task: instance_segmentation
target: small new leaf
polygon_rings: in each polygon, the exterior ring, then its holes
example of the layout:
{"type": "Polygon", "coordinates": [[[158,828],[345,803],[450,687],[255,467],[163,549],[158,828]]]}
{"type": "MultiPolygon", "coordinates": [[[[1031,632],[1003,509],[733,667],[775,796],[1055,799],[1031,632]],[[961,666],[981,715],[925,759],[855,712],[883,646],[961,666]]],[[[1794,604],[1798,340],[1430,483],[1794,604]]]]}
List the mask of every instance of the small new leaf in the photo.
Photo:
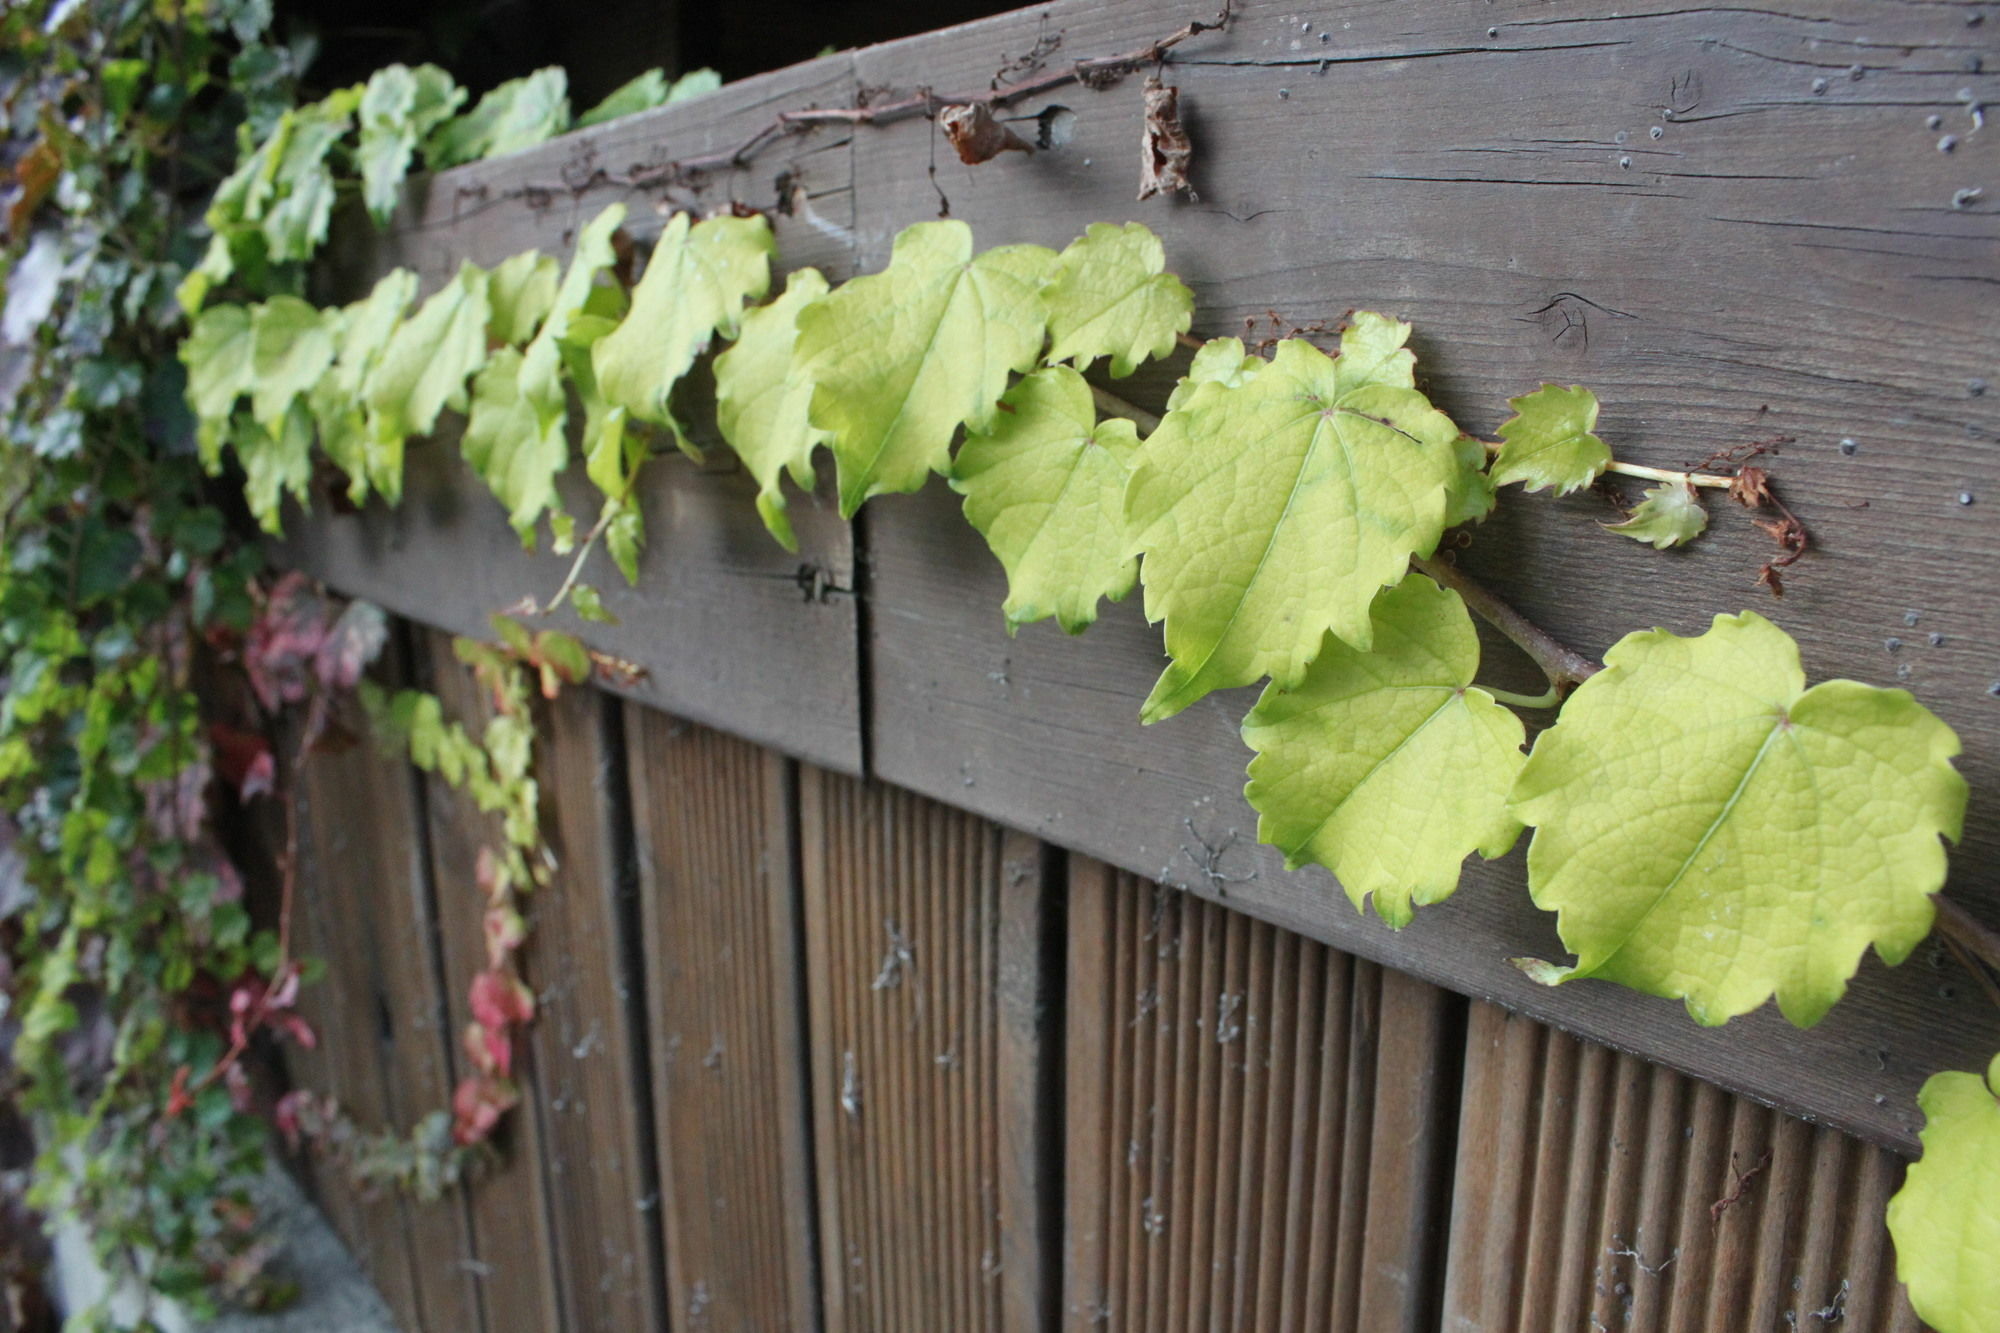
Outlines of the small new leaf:
{"type": "Polygon", "coordinates": [[[1094,223],[1059,256],[1055,276],[1046,293],[1049,333],[1053,344],[1045,359],[1050,363],[1070,361],[1083,371],[1097,358],[1110,356],[1110,375],[1116,379],[1130,375],[1141,361],[1166,357],[1192,321],[1193,296],[1179,278],[1164,271],[1164,249],[1158,237],[1140,222],[1122,225],[1094,223]]]}
{"type": "Polygon", "coordinates": [[[988,429],[1009,375],[1032,367],[1045,339],[1047,309],[1041,293],[1056,263],[1055,253],[1035,245],[1005,246],[973,257],[971,231],[962,221],[916,223],[898,235],[887,270],[854,279],[799,313],[796,361],[815,386],[809,413],[811,424],[828,432],[838,466],[842,516],[850,517],[870,495],[916,491],[931,472],[948,468],[952,435],[961,424],[988,429]]]}
{"type": "Polygon", "coordinates": [[[1411,920],[1414,906],[1442,901],[1456,889],[1464,859],[1475,850],[1490,859],[1508,851],[1521,828],[1507,808],[1507,794],[1525,762],[1523,725],[1515,715],[1471,683],[1480,661],[1477,635],[1460,597],[1418,574],[1378,596],[1373,609],[1375,649],[1364,653],[1331,638],[1295,691],[1269,686],[1242,725],[1243,738],[1255,750],[1244,795],[1259,814],[1259,840],[1283,850],[1290,869],[1316,862],[1332,872],[1358,910],[1370,898],[1387,924],[1399,929],[1411,920]]]}
{"type": "Polygon", "coordinates": [[[1120,600],[1133,588],[1138,568],[1128,549],[1123,519],[1123,496],[1139,446],[1133,422],[1120,418],[1097,420],[1089,384],[1071,367],[1054,366],[1032,373],[1009,391],[988,432],[969,434],[955,461],[951,485],[965,496],[966,519],[983,534],[1007,571],[1009,591],[1003,610],[1011,634],[1021,625],[1053,615],[1068,633],[1080,633],[1096,619],[1098,599],[1120,600]]]}
{"type": "Polygon", "coordinates": [[[1985,1073],[1943,1072],[1929,1077],[1918,1096],[1927,1123],[1921,1133],[1922,1154],[1908,1169],[1903,1185],[1887,1206],[1887,1225],[1895,1244],[1898,1278],[1905,1284],[1912,1307],[1925,1323],[1942,1333],[1989,1333],[2000,1304],[2000,1267],[1993,1259],[2000,1251],[2000,1212],[1993,1204],[2000,1196],[2000,1056],[1996,1056],[1985,1073]]]}
{"type": "Polygon", "coordinates": [[[630,312],[619,326],[594,344],[592,360],[599,390],[607,402],[641,421],[671,424],[667,396],[714,335],[736,337],[744,303],[764,296],[775,242],[765,218],[715,217],[691,226],[687,213],[677,213],[663,233],[634,292],[630,312]]]}
{"type": "Polygon", "coordinates": [[[1495,487],[1521,481],[1529,492],[1552,486],[1559,496],[1589,485],[1611,462],[1610,449],[1593,433],[1599,412],[1598,398],[1588,389],[1545,384],[1536,392],[1508,400],[1517,413],[1498,429],[1503,442],[1489,472],[1495,487]]]}
{"type": "Polygon", "coordinates": [[[1667,482],[1647,489],[1641,502],[1623,522],[1601,525],[1608,531],[1664,549],[1693,540],[1706,529],[1707,515],[1694,487],[1682,482],[1667,482]]]}
{"type": "Polygon", "coordinates": [[[1164,622],[1170,662],[1141,711],[1147,723],[1170,716],[1212,691],[1270,676],[1282,688],[1297,688],[1328,632],[1364,652],[1373,642],[1369,608],[1379,590],[1402,579],[1411,555],[1433,550],[1444,527],[1448,489],[1457,471],[1457,427],[1415,388],[1407,324],[1363,312],[1346,334],[1338,360],[1297,339],[1280,342],[1272,362],[1239,387],[1206,382],[1169,414],[1146,443],[1125,500],[1133,551],[1142,555],[1147,619],[1164,622]]]}
{"type": "Polygon", "coordinates": [[[1928,933],[1946,864],[1940,838],[1960,837],[1967,785],[1949,762],[1960,750],[1953,731],[1905,692],[1834,679],[1806,689],[1796,643],[1760,615],[1717,616],[1707,633],[1685,639],[1657,629],[1628,635],[1606,654],[1606,669],[1579,686],[1554,727],[1540,736],[1514,792],[1513,813],[1536,830],[1528,854],[1529,888],[1537,905],[1558,913],[1558,933],[1579,960],[1569,968],[1540,964],[1533,974],[1550,983],[1597,976],[1684,1002],[1697,1022],[1713,1025],[1756,1008],[1773,995],[1788,1020],[1809,1027],[1838,999],[1868,945],[1894,965],[1928,933]]]}
{"type": "Polygon", "coordinates": [[[756,506],[768,530],[790,552],[798,549],[780,479],[788,473],[799,488],[810,492],[814,483],[810,457],[827,433],[810,425],[808,413],[814,385],[795,371],[796,320],[801,309],[824,296],[829,284],[816,269],[806,268],[793,272],[781,297],[744,315],[740,339],[714,361],[718,431],[737,453],[760,485],[756,506]]]}

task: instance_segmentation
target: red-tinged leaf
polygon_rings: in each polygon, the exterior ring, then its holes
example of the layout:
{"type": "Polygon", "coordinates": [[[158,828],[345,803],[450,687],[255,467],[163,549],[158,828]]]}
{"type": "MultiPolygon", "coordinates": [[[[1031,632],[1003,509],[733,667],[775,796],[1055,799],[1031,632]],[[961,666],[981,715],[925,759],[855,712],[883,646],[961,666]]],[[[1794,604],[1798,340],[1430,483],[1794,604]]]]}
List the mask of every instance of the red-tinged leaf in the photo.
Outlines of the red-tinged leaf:
{"type": "Polygon", "coordinates": [[[462,1043],[468,1057],[475,1068],[484,1074],[502,1077],[510,1077],[513,1048],[510,1032],[503,1030],[494,1030],[476,1022],[468,1025],[463,1035],[462,1043]]]}
{"type": "Polygon", "coordinates": [[[248,790],[253,771],[261,761],[269,761],[271,757],[270,743],[264,735],[218,720],[209,722],[208,735],[216,772],[246,800],[255,793],[248,790]]]}
{"type": "Polygon", "coordinates": [[[581,684],[589,678],[592,668],[590,655],[581,642],[573,636],[559,631],[547,630],[537,635],[534,644],[534,662],[543,669],[545,678],[550,668],[554,669],[564,683],[581,684]]]}
{"type": "Polygon", "coordinates": [[[371,603],[357,600],[349,603],[328,632],[316,655],[315,665],[319,681],[327,689],[341,691],[352,689],[367,666],[380,655],[387,638],[387,619],[380,608],[371,603]]]}
{"type": "Polygon", "coordinates": [[[510,1080],[473,1076],[462,1081],[453,1095],[454,1122],[452,1132],[453,1140],[462,1146],[482,1141],[488,1137],[503,1114],[519,1102],[519,1091],[510,1080]]]}
{"type": "Polygon", "coordinates": [[[274,714],[286,703],[301,702],[307,695],[315,662],[327,632],[324,600],[309,578],[295,571],[285,574],[272,589],[246,637],[243,649],[243,664],[257,698],[267,714],[274,714]]]}
{"type": "Polygon", "coordinates": [[[533,992],[519,980],[497,971],[486,971],[477,975],[471,984],[469,996],[470,1007],[475,1020],[490,1028],[501,1028],[532,1021],[535,1010],[535,998],[533,992]]]}
{"type": "Polygon", "coordinates": [[[239,786],[239,798],[246,803],[257,796],[272,793],[275,789],[275,763],[273,754],[267,748],[253,759],[239,786]]]}
{"type": "Polygon", "coordinates": [[[489,968],[499,969],[525,940],[527,932],[524,918],[509,905],[502,904],[487,909],[483,918],[489,968]]]}

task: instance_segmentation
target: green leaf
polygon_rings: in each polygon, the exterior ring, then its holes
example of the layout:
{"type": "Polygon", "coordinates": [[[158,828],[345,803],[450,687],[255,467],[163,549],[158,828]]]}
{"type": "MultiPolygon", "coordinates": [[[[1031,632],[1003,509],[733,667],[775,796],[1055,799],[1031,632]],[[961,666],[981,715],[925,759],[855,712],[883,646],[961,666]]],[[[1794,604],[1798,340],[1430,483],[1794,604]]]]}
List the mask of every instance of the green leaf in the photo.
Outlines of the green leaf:
{"type": "Polygon", "coordinates": [[[554,480],[568,462],[569,444],[561,424],[546,430],[533,403],[521,394],[519,380],[522,354],[511,346],[498,349],[475,377],[468,421],[461,442],[462,455],[508,511],[509,522],[526,547],[532,550],[536,525],[542,513],[560,505],[554,480]]]}
{"type": "Polygon", "coordinates": [[[387,474],[391,460],[375,442],[366,422],[363,391],[416,292],[418,283],[415,273],[397,268],[377,281],[369,296],[344,308],[332,321],[338,346],[333,366],[314,386],[308,399],[319,427],[321,447],[349,477],[349,498],[359,505],[373,487],[386,487],[394,494],[401,476],[387,474]]]}
{"type": "Polygon", "coordinates": [[[1158,237],[1142,223],[1090,223],[1084,236],[1063,250],[1046,296],[1051,347],[1045,359],[1049,362],[1071,361],[1085,371],[1096,358],[1111,357],[1110,373],[1115,379],[1130,375],[1141,361],[1167,357],[1191,322],[1194,297],[1178,277],[1164,272],[1164,249],[1158,237]]]}
{"type": "Polygon", "coordinates": [[[618,508],[606,531],[605,539],[607,550],[630,586],[638,583],[638,562],[643,542],[643,524],[638,510],[629,504],[618,508]]]}
{"type": "MultiPolygon", "coordinates": [[[[519,375],[520,394],[535,405],[544,431],[565,428],[568,406],[560,375],[565,364],[564,349],[575,346],[574,327],[580,319],[595,293],[619,289],[598,287],[599,276],[617,260],[613,240],[627,213],[623,204],[613,203],[600,212],[580,233],[572,256],[541,325],[526,350],[519,375]]],[[[589,359],[586,354],[578,363],[581,370],[588,372],[589,359]]],[[[594,379],[588,387],[589,394],[595,395],[594,379]]]]}
{"type": "Polygon", "coordinates": [[[1187,374],[1176,384],[1166,404],[1170,411],[1182,406],[1202,384],[1214,382],[1233,388],[1246,384],[1266,363],[1263,358],[1246,353],[1240,338],[1228,337],[1209,340],[1194,354],[1187,374]]]}
{"type": "Polygon", "coordinates": [[[539,325],[553,307],[558,290],[561,265],[555,258],[528,251],[512,256],[490,272],[488,292],[491,311],[488,334],[491,341],[516,346],[526,344],[534,337],[539,325]]]}
{"type": "Polygon", "coordinates": [[[250,388],[254,371],[254,341],[251,311],[237,305],[219,305],[201,311],[179,349],[179,355],[188,372],[186,401],[200,424],[198,439],[203,464],[212,474],[218,466],[226,425],[238,399],[250,388]]]}
{"type": "Polygon", "coordinates": [[[703,68],[692,71],[675,81],[670,81],[660,69],[649,70],[623,85],[578,118],[573,128],[580,129],[713,91],[721,86],[721,77],[715,70],[703,68]]]}
{"type": "Polygon", "coordinates": [[[814,385],[795,371],[796,320],[800,310],[827,294],[828,282],[815,268],[794,271],[779,299],[746,313],[738,341],[714,360],[717,428],[758,482],[757,509],[768,530],[790,552],[798,549],[779,480],[786,474],[805,492],[815,485],[810,454],[827,436],[807,420],[814,385]]]}
{"type": "Polygon", "coordinates": [[[1611,450],[1593,433],[1599,412],[1598,398],[1587,389],[1546,384],[1533,393],[1508,400],[1517,413],[1498,429],[1503,442],[1490,470],[1495,487],[1521,481],[1530,492],[1552,486],[1559,496],[1589,485],[1611,462],[1611,450]]]}
{"type": "Polygon", "coordinates": [[[1406,324],[1362,312],[1348,331],[1337,360],[1296,338],[1279,343],[1272,362],[1238,387],[1206,382],[1166,417],[1145,445],[1125,501],[1134,552],[1142,554],[1147,618],[1166,622],[1165,643],[1172,660],[1141,710],[1147,723],[1171,716],[1213,690],[1247,684],[1267,674],[1282,688],[1298,687],[1328,631],[1363,652],[1373,643],[1369,609],[1380,589],[1402,579],[1412,554],[1433,550],[1443,529],[1448,488],[1456,472],[1457,427],[1416,390],[1406,324]]]}
{"type": "Polygon", "coordinates": [[[1994,1204],[2000,1197],[2000,1056],[1996,1056],[1983,1076],[1968,1072],[1942,1072],[1929,1077],[1917,1098],[1927,1121],[1921,1134],[1922,1154],[1908,1169],[1902,1187],[1887,1206],[1887,1225],[1895,1244],[1898,1278],[1905,1284],[1912,1307],[1925,1323],[1942,1333],[1989,1333],[2000,1304],[2000,1211],[1994,1204]]]}
{"type": "Polygon", "coordinates": [[[1497,502],[1496,486],[1487,470],[1488,454],[1484,444],[1475,438],[1462,435],[1454,444],[1454,453],[1458,464],[1448,490],[1446,514],[1444,522],[1446,528],[1483,521],[1493,510],[1497,502]]]}
{"type": "Polygon", "coordinates": [[[962,423],[980,431],[989,427],[1010,374],[1032,367],[1044,341],[1047,309],[1041,293],[1056,264],[1056,254],[1040,246],[1008,245],[973,257],[971,230],[961,221],[915,223],[897,236],[887,270],[851,280],[799,314],[798,363],[815,385],[809,416],[813,425],[828,432],[839,470],[842,516],[849,517],[873,494],[916,491],[931,472],[947,470],[953,434],[962,423]]]}
{"type": "Polygon", "coordinates": [[[766,293],[774,241],[765,218],[716,217],[691,226],[687,213],[677,213],[667,225],[633,294],[631,311],[616,329],[596,342],[591,356],[598,386],[606,401],[638,420],[670,425],[668,395],[715,334],[735,338],[744,303],[766,293]]]}
{"type": "Polygon", "coordinates": [[[1009,593],[1003,608],[1010,633],[1021,625],[1053,615],[1067,632],[1080,633],[1096,619],[1099,597],[1120,601],[1136,583],[1137,565],[1129,552],[1123,520],[1123,496],[1139,447],[1134,424],[1121,418],[1098,421],[1089,384],[1072,368],[1057,365],[1029,375],[1008,392],[988,432],[969,434],[955,461],[952,485],[965,496],[965,513],[1008,571],[1009,593]]]}
{"type": "Polygon", "coordinates": [[[273,181],[275,191],[261,217],[260,227],[272,261],[300,261],[310,258],[324,241],[336,195],[334,179],[326,160],[332,148],[347,133],[360,92],[350,88],[286,114],[293,121],[277,161],[273,181]]]}
{"type": "Polygon", "coordinates": [[[530,148],[570,129],[570,109],[567,94],[567,77],[563,69],[549,66],[528,76],[507,81],[487,93],[471,111],[443,123],[431,133],[424,146],[429,166],[434,170],[530,148]]]}
{"type": "Polygon", "coordinates": [[[245,496],[249,509],[264,531],[275,534],[281,531],[281,504],[288,492],[304,506],[310,503],[309,485],[311,474],[310,451],[313,438],[312,419],[304,404],[294,402],[274,431],[257,422],[240,418],[232,423],[231,442],[245,472],[245,496]]]}
{"type": "Polygon", "coordinates": [[[1475,849],[1490,860],[1511,848],[1522,827],[1506,808],[1509,792],[1525,761],[1521,720],[1472,683],[1480,658],[1476,633],[1460,597],[1419,574],[1380,594],[1373,607],[1375,650],[1362,653],[1332,638],[1294,691],[1269,686],[1242,725],[1243,738],[1254,751],[1245,796],[1259,814],[1259,840],[1283,850],[1290,869],[1314,862],[1331,871],[1358,909],[1372,894],[1376,910],[1392,928],[1409,924],[1414,906],[1439,902],[1456,890],[1463,860],[1475,849]]]}
{"type": "Polygon", "coordinates": [[[1641,502],[1626,520],[1615,524],[1602,524],[1605,530],[1664,549],[1693,540],[1706,529],[1707,515],[1694,487],[1681,482],[1668,482],[1647,489],[1641,502]]]}
{"type": "Polygon", "coordinates": [[[250,388],[253,417],[268,430],[275,430],[293,402],[311,390],[335,359],[335,342],[329,323],[318,308],[294,296],[277,296],[252,311],[251,326],[253,372],[250,388]]]}
{"type": "Polygon", "coordinates": [[[1553,728],[1542,734],[1514,792],[1514,814],[1536,830],[1528,856],[1530,893],[1540,907],[1557,912],[1562,943],[1579,956],[1575,966],[1528,965],[1540,981],[1600,976],[1651,994],[1683,998],[1695,1021],[1717,1025],[1775,996],[1784,1015],[1800,1027],[1815,1023],[1839,997],[1868,945],[1894,965],[1928,933],[1946,865],[1940,838],[1960,837],[1967,787],[1949,761],[1960,749],[1954,732],[1905,692],[1834,679],[1807,690],[1795,642],[1763,617],[1746,612],[1716,617],[1710,631],[1685,639],[1657,629],[1628,635],[1606,655],[1607,668],[1576,690],[1553,728]]]}
{"type": "Polygon", "coordinates": [[[361,173],[364,201],[377,226],[386,226],[398,203],[411,157],[418,143],[462,104],[467,94],[443,69],[427,63],[413,69],[399,63],[377,70],[369,80],[360,103],[360,135],[355,158],[361,173]]]}
{"type": "Polygon", "coordinates": [[[618,618],[604,607],[600,592],[590,584],[578,583],[572,586],[570,598],[579,618],[587,622],[614,625],[619,623],[618,618]]]}
{"type": "Polygon", "coordinates": [[[453,281],[427,299],[409,319],[397,326],[367,382],[365,397],[373,445],[382,451],[383,469],[376,485],[392,503],[400,498],[402,442],[411,434],[428,435],[445,406],[460,408],[465,404],[465,382],[487,359],[487,327],[490,317],[486,274],[468,262],[463,264],[453,281]]]}

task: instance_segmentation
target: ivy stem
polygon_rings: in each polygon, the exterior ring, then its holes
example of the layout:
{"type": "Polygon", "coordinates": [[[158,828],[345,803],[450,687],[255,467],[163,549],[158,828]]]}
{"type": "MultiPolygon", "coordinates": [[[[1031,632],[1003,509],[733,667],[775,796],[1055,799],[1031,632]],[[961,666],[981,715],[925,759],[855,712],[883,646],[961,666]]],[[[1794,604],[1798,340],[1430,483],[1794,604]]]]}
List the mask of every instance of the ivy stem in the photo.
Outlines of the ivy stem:
{"type": "MultiPolygon", "coordinates": [[[[1601,669],[1598,664],[1566,647],[1491,591],[1451,564],[1431,558],[1418,558],[1412,564],[1442,585],[1458,593],[1471,611],[1485,619],[1536,662],[1550,682],[1549,695],[1559,696],[1564,687],[1580,683],[1601,669]]],[[[1158,428],[1161,418],[1100,387],[1092,385],[1093,401],[1101,413],[1134,421],[1143,435],[1150,435],[1158,428]]],[[[1494,696],[1521,707],[1544,708],[1555,706],[1556,697],[1521,696],[1493,689],[1494,696]]]]}
{"type": "MultiPolygon", "coordinates": [[[[1444,586],[1458,593],[1469,609],[1488,622],[1535,661],[1549,681],[1552,689],[1559,692],[1566,686],[1579,684],[1602,669],[1599,664],[1562,644],[1504,600],[1451,563],[1434,558],[1416,558],[1412,565],[1444,586]]],[[[1546,707],[1539,703],[1525,703],[1521,706],[1546,707]]]]}
{"type": "Polygon", "coordinates": [[[1513,692],[1491,686],[1479,686],[1498,702],[1524,709],[1546,710],[1556,708],[1560,702],[1561,694],[1559,685],[1552,683],[1542,694],[1532,696],[1513,692]]]}
{"type": "Polygon", "coordinates": [[[1989,997],[2000,1005],[2000,989],[1987,969],[2000,970],[2000,933],[1979,920],[1953,899],[1940,895],[1932,895],[1936,911],[1934,929],[1979,981],[1989,997]]]}

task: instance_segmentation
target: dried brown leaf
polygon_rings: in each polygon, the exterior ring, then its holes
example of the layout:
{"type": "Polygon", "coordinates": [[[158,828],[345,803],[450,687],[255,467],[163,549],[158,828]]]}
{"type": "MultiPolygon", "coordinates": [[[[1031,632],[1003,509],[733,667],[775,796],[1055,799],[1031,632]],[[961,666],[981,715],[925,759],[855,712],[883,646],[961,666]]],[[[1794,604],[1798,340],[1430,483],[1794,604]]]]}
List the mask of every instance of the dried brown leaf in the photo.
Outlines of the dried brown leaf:
{"type": "Polygon", "coordinates": [[[1181,123],[1178,105],[1178,89],[1164,84],[1157,74],[1147,78],[1144,90],[1144,127],[1142,141],[1142,173],[1138,199],[1193,191],[1187,172],[1193,155],[1193,146],[1181,123]]]}
{"type": "Polygon", "coordinates": [[[988,104],[975,102],[948,106],[938,112],[937,121],[962,162],[968,165],[979,165],[1007,151],[1033,152],[1033,145],[1023,139],[1009,127],[996,120],[988,104]]]}

